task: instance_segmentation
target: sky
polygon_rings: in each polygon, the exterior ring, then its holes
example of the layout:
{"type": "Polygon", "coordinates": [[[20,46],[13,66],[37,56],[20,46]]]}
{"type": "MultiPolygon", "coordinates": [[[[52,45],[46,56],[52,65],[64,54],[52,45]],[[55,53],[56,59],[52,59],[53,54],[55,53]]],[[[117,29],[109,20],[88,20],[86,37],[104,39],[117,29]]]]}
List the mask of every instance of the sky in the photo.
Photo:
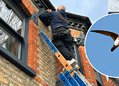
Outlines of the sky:
{"type": "Polygon", "coordinates": [[[112,46],[113,48],[114,40],[109,36],[107,36],[102,34],[91,32],[90,31],[93,30],[102,30],[114,32],[118,34],[119,34],[119,14],[110,14],[112,15],[105,16],[95,22],[91,27],[87,35],[86,38],[85,46],[87,55],[88,58],[93,67],[99,72],[103,74],[107,75],[111,77],[119,77],[119,68],[118,70],[119,62],[119,47],[117,47],[112,53],[111,50],[112,46]]]}
{"type": "Polygon", "coordinates": [[[66,11],[72,13],[80,15],[89,17],[92,23],[93,23],[98,19],[103,16],[108,14],[108,0],[50,0],[50,1],[53,5],[55,8],[56,8],[61,5],[64,5],[66,7],[66,11]]]}

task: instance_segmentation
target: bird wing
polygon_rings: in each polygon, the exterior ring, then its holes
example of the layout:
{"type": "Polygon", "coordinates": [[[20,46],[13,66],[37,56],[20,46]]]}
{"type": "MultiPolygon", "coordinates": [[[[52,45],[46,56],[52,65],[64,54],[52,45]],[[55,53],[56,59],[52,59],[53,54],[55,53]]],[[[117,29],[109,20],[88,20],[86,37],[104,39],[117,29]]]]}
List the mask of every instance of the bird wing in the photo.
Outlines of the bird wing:
{"type": "Polygon", "coordinates": [[[91,30],[91,32],[94,32],[102,34],[109,36],[111,36],[111,38],[115,41],[118,36],[119,35],[113,32],[100,30],[91,30]]]}

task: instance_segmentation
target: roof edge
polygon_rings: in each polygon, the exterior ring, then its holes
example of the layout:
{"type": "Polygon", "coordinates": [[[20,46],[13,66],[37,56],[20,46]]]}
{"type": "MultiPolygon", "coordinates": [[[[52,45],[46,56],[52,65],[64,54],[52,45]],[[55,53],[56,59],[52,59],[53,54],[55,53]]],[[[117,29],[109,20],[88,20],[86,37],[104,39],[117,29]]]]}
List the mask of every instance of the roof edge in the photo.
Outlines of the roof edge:
{"type": "Polygon", "coordinates": [[[83,16],[71,13],[67,12],[66,13],[68,18],[73,18],[74,19],[83,21],[87,23],[89,27],[90,26],[92,25],[92,24],[89,18],[90,17],[84,16],[83,16]]]}

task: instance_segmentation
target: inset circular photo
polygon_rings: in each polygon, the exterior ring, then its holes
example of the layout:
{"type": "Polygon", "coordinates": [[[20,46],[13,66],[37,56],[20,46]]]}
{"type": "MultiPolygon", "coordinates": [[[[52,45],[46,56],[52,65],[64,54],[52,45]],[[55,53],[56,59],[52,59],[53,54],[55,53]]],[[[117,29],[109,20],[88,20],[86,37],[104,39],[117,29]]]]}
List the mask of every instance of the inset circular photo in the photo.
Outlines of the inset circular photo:
{"type": "Polygon", "coordinates": [[[115,77],[115,78],[119,77],[119,14],[109,14],[111,15],[107,15],[97,20],[90,28],[86,36],[85,44],[85,48],[87,56],[91,64],[94,68],[95,69],[99,72],[110,77],[115,77]]]}

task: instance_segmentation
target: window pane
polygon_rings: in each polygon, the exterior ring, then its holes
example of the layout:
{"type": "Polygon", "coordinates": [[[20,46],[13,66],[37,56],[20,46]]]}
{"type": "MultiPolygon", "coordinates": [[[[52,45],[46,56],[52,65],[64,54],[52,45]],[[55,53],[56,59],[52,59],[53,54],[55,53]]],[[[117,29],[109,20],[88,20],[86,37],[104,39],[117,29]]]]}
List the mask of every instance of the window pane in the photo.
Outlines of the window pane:
{"type": "Polygon", "coordinates": [[[5,21],[16,31],[21,35],[23,36],[22,33],[23,35],[22,31],[23,33],[23,23],[20,19],[15,13],[14,11],[6,6],[6,3],[1,0],[0,1],[0,17],[5,21]]]}
{"type": "Polygon", "coordinates": [[[10,34],[6,31],[5,30],[4,28],[0,26],[0,45],[6,49],[17,57],[19,58],[20,56],[20,50],[21,46],[19,41],[16,39],[10,34]]]}

